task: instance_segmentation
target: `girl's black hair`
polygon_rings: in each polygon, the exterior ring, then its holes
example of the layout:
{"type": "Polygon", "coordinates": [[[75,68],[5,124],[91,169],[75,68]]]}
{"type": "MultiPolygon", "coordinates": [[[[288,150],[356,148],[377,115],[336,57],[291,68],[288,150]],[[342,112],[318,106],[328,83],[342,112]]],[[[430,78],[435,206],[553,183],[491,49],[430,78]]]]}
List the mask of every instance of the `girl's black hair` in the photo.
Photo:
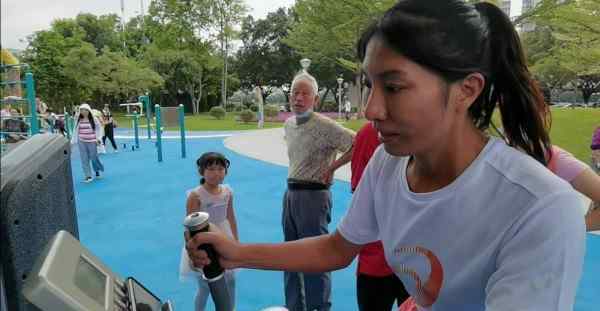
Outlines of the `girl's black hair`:
{"type": "Polygon", "coordinates": [[[549,159],[546,153],[550,150],[550,139],[547,131],[549,126],[549,112],[540,89],[527,68],[525,56],[517,33],[509,18],[495,5],[483,2],[471,5],[461,0],[400,0],[377,21],[366,29],[357,44],[357,53],[360,60],[364,60],[368,43],[374,37],[381,38],[389,48],[436,73],[448,83],[457,81],[474,72],[481,73],[485,78],[485,85],[483,91],[469,109],[469,114],[477,128],[483,131],[489,128],[494,109],[498,105],[502,118],[502,123],[505,137],[511,145],[524,151],[545,165],[549,159]]]}
{"type": "MultiPolygon", "coordinates": [[[[227,171],[230,165],[230,161],[222,154],[217,152],[206,152],[199,157],[196,161],[197,168],[203,176],[205,169],[213,165],[218,165],[224,167],[227,173],[227,171]]],[[[205,183],[205,179],[202,177],[200,183],[203,184],[205,183]]]]}
{"type": "MultiPolygon", "coordinates": [[[[94,118],[92,113],[93,112],[88,110],[89,112],[87,118],[90,124],[90,125],[95,132],[95,125],[94,118]]],[[[79,112],[79,117],[77,121],[78,124],[84,117],[81,113],[80,113],[79,112]]]]}

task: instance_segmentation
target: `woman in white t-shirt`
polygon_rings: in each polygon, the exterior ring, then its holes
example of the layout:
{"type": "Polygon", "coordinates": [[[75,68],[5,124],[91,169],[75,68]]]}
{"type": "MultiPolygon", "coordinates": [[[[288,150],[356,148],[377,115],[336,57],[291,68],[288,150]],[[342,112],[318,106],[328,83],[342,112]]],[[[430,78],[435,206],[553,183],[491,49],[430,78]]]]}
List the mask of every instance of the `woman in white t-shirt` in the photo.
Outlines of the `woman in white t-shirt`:
{"type": "Polygon", "coordinates": [[[196,250],[200,243],[212,243],[221,255],[220,262],[225,267],[244,267],[309,272],[330,271],[348,266],[365,243],[382,240],[387,262],[412,296],[401,306],[401,310],[572,310],[581,273],[585,244],[584,210],[575,208],[582,201],[569,185],[545,168],[547,151],[552,147],[541,112],[545,104],[540,91],[529,73],[518,36],[509,18],[497,7],[489,3],[467,4],[461,0],[405,0],[399,2],[362,34],[357,51],[370,88],[366,116],[373,121],[383,144],[372,157],[354,194],[350,208],[334,234],[279,244],[242,244],[213,232],[196,235],[186,246],[196,267],[210,262],[205,252],[196,250]],[[485,134],[495,107],[499,108],[506,137],[515,148],[485,134]]]}

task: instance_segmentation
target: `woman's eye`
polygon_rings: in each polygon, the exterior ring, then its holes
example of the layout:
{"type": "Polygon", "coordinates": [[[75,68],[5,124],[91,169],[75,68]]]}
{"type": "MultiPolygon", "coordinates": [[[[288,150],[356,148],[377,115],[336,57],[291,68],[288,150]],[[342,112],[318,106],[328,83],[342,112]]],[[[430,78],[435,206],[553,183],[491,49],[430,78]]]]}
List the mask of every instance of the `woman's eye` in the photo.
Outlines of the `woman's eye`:
{"type": "Polygon", "coordinates": [[[398,92],[403,89],[402,88],[398,86],[394,85],[386,85],[385,88],[386,92],[390,93],[394,93],[398,92]]]}

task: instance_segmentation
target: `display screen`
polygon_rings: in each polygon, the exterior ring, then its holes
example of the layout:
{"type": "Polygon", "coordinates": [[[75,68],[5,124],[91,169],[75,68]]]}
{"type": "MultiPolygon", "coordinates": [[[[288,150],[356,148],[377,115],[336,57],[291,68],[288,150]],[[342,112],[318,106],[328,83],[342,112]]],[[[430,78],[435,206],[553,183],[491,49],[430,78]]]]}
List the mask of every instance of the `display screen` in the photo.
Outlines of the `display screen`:
{"type": "Polygon", "coordinates": [[[135,303],[135,311],[161,311],[161,304],[160,300],[134,279],[130,277],[128,280],[132,289],[135,303]]]}
{"type": "Polygon", "coordinates": [[[106,286],[107,276],[96,268],[83,257],[80,256],[76,269],[74,277],[74,283],[83,293],[103,307],[105,307],[106,286]]]}

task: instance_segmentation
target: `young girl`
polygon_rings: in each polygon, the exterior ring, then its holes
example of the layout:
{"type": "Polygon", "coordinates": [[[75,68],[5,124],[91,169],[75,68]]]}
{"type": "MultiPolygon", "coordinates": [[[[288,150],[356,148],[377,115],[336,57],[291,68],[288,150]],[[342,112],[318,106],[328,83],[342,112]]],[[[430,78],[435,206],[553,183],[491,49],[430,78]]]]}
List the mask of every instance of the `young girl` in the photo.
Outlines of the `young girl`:
{"type": "Polygon", "coordinates": [[[72,139],[73,144],[77,143],[80,151],[81,161],[85,176],[84,182],[88,183],[92,181],[92,177],[90,167],[90,160],[95,173],[96,178],[100,178],[100,172],[105,170],[98,157],[97,147],[100,143],[100,128],[101,126],[99,121],[92,114],[92,109],[88,104],[84,103],[79,108],[76,118],[77,121],[72,139]]]}
{"type": "MultiPolygon", "coordinates": [[[[230,187],[222,184],[231,163],[222,154],[215,152],[206,152],[196,162],[199,174],[202,176],[199,186],[193,189],[188,191],[186,207],[186,215],[196,212],[201,211],[209,213],[211,223],[216,225],[222,232],[239,242],[237,224],[233,207],[233,194],[230,187]]],[[[199,286],[195,299],[195,311],[204,311],[210,290],[207,282],[200,273],[194,273],[191,269],[191,265],[187,253],[182,253],[182,259],[180,267],[180,274],[182,279],[193,275],[197,278],[199,286]]],[[[229,290],[232,301],[230,305],[235,306],[235,279],[233,270],[226,270],[225,277],[229,290]]],[[[213,294],[213,300],[216,306],[219,303],[213,294]]]]}

